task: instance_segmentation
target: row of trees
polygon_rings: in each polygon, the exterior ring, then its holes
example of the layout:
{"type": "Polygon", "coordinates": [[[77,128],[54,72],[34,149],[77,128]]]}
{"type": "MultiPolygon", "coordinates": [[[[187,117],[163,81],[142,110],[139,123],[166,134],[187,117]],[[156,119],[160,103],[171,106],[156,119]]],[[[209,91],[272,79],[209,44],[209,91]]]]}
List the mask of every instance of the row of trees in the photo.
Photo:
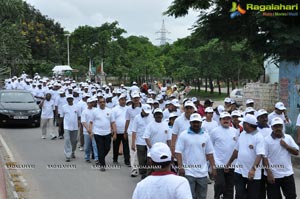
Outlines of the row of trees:
{"type": "MultiPolygon", "coordinates": [[[[72,67],[79,70],[80,77],[85,78],[88,71],[88,66],[91,61],[94,66],[99,66],[103,61],[105,73],[110,76],[114,76],[120,79],[127,77],[136,81],[144,81],[166,77],[176,80],[197,83],[206,82],[213,89],[213,81],[218,82],[237,83],[244,79],[257,79],[263,72],[263,60],[267,57],[272,57],[277,60],[299,61],[300,45],[299,31],[300,25],[296,18],[267,18],[256,12],[252,12],[234,19],[229,19],[230,2],[220,0],[214,1],[206,0],[200,1],[196,0],[188,1],[175,0],[165,14],[177,17],[184,16],[190,8],[199,10],[199,19],[194,28],[194,32],[189,36],[164,46],[154,46],[147,37],[135,36],[124,37],[125,30],[119,27],[118,22],[106,23],[98,27],[80,26],[70,34],[70,58],[72,67]]],[[[60,24],[43,15],[36,9],[21,0],[0,0],[0,39],[0,65],[11,69],[13,75],[18,75],[23,69],[31,75],[36,72],[50,76],[52,67],[59,64],[67,64],[67,43],[66,33],[60,24]]]]}

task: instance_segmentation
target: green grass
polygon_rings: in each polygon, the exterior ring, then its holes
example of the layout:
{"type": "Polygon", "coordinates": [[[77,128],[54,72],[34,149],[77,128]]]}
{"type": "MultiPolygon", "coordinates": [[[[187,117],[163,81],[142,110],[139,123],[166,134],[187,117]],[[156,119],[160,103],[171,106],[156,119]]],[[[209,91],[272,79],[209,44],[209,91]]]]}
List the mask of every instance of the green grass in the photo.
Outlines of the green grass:
{"type": "Polygon", "coordinates": [[[199,91],[192,89],[189,93],[187,97],[196,97],[201,100],[210,99],[212,99],[214,101],[224,100],[224,98],[228,97],[227,94],[223,93],[221,95],[217,92],[215,92],[211,94],[209,90],[207,91],[209,92],[202,91],[204,90],[199,91]]]}

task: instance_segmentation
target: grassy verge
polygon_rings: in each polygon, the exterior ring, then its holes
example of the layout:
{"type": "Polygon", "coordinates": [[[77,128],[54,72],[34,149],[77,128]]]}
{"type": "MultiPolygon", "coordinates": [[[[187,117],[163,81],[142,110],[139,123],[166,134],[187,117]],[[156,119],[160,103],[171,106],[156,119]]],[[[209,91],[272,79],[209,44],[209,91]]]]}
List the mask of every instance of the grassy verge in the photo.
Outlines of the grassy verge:
{"type": "Polygon", "coordinates": [[[217,92],[212,93],[208,92],[210,91],[206,92],[202,90],[198,91],[193,89],[189,92],[188,97],[196,97],[201,100],[210,99],[215,100],[213,101],[225,100],[223,99],[227,97],[227,94],[223,93],[220,94],[217,92]]]}

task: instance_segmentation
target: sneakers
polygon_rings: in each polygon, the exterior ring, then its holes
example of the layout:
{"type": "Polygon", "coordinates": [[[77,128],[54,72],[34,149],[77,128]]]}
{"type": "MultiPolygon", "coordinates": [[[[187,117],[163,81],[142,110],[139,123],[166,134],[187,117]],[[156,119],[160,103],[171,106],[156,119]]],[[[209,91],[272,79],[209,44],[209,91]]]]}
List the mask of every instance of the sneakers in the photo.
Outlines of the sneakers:
{"type": "Polygon", "coordinates": [[[135,169],[131,171],[131,177],[137,177],[138,175],[138,171],[135,169]]]}
{"type": "Polygon", "coordinates": [[[83,147],[80,146],[79,149],[81,151],[85,150],[83,148],[83,147]]]}
{"type": "Polygon", "coordinates": [[[129,167],[131,167],[131,166],[130,162],[125,162],[125,165],[129,167]]]}
{"type": "Polygon", "coordinates": [[[74,160],[76,157],[74,153],[73,152],[71,156],[74,160]]]}
{"type": "Polygon", "coordinates": [[[52,136],[51,140],[55,140],[57,137],[58,136],[52,136]]]}
{"type": "Polygon", "coordinates": [[[89,160],[85,160],[86,163],[91,163],[91,161],[89,160]]]}
{"type": "Polygon", "coordinates": [[[97,165],[101,164],[100,163],[99,160],[96,160],[95,163],[97,165]]]}
{"type": "Polygon", "coordinates": [[[64,136],[59,136],[58,138],[60,139],[64,139],[64,136]]]}
{"type": "Polygon", "coordinates": [[[71,161],[70,158],[66,158],[66,162],[70,162],[71,161]]]}
{"type": "Polygon", "coordinates": [[[102,166],[100,169],[101,172],[104,172],[106,170],[105,167],[106,166],[102,166]]]}
{"type": "Polygon", "coordinates": [[[41,139],[46,139],[46,136],[42,135],[44,136],[41,136],[41,139]]]}

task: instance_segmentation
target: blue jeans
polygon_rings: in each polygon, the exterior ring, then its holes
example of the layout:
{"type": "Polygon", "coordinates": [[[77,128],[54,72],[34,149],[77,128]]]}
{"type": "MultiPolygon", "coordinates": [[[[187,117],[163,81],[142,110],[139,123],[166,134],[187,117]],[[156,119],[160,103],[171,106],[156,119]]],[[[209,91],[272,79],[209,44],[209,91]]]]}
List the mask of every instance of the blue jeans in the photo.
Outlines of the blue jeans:
{"type": "Polygon", "coordinates": [[[94,156],[95,161],[98,160],[98,153],[97,146],[95,140],[95,138],[91,139],[90,135],[88,135],[84,134],[84,146],[85,156],[85,160],[90,160],[91,149],[93,150],[94,156]]]}
{"type": "Polygon", "coordinates": [[[198,178],[190,176],[185,176],[187,179],[190,185],[191,190],[193,198],[194,199],[206,199],[207,195],[207,186],[208,182],[207,180],[207,176],[200,178],[198,178]]]}

